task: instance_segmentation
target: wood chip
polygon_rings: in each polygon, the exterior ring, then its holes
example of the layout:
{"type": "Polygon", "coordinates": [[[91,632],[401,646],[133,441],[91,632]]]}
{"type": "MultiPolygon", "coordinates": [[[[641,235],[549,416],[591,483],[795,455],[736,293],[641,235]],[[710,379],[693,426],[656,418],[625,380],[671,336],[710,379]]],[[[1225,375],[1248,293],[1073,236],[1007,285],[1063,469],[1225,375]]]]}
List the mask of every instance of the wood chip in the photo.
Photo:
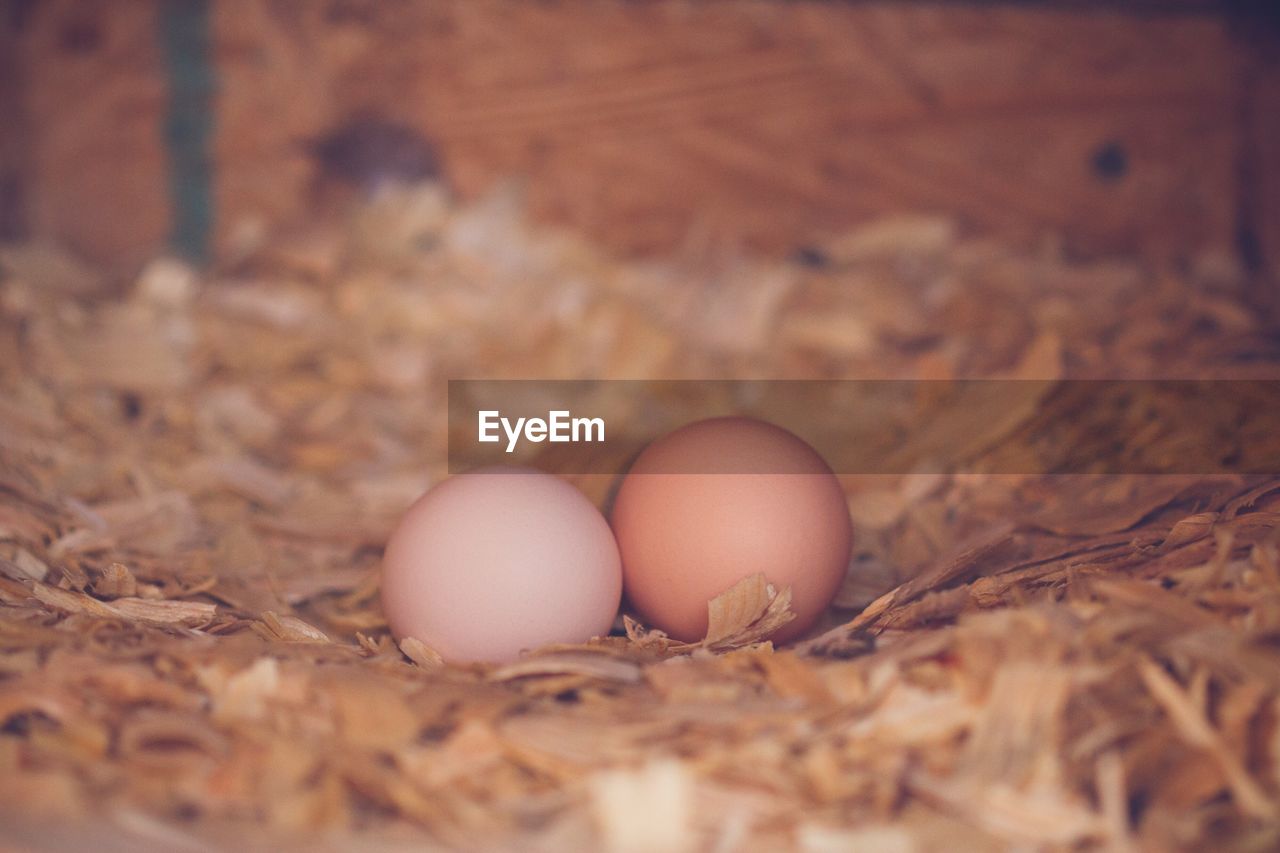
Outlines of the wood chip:
{"type": "Polygon", "coordinates": [[[624,617],[624,626],[630,639],[642,647],[674,654],[685,654],[697,649],[721,652],[761,642],[778,629],[796,617],[791,607],[790,587],[778,592],[762,574],[757,573],[740,581],[708,602],[708,630],[703,640],[693,643],[674,642],[663,632],[646,628],[628,616],[624,617]]]}
{"type": "Polygon", "coordinates": [[[673,760],[653,761],[637,770],[619,770],[600,773],[591,779],[589,787],[595,817],[599,825],[605,850],[620,853],[659,850],[678,852],[693,849],[696,841],[692,831],[692,778],[681,764],[673,760]]]}
{"type": "Polygon", "coordinates": [[[138,585],[135,577],[125,564],[113,561],[93,585],[94,594],[102,598],[111,599],[137,596],[138,585]]]}
{"type": "Polygon", "coordinates": [[[330,638],[322,631],[299,618],[291,615],[278,615],[272,611],[265,611],[262,616],[260,633],[269,638],[286,642],[310,642],[326,643],[331,642],[330,638]]]}
{"type": "Polygon", "coordinates": [[[1277,812],[1276,804],[1249,773],[1240,757],[1233,754],[1205,717],[1203,711],[1192,703],[1183,690],[1164,670],[1151,660],[1145,659],[1138,663],[1143,683],[1172,719],[1176,729],[1187,742],[1207,751],[1221,766],[1242,809],[1252,816],[1264,820],[1275,819],[1277,812]]]}
{"type": "MultiPolygon", "coordinates": [[[[1117,476],[990,474],[1044,468],[1036,434],[1075,439],[1091,454],[1118,450],[1070,380],[1120,376],[1280,377],[1275,338],[1220,262],[1153,266],[1132,258],[1089,259],[1047,240],[1031,248],[975,237],[938,215],[896,217],[821,238],[795,262],[708,247],[644,262],[611,256],[578,235],[534,224],[511,189],[466,202],[430,183],[390,190],[346,217],[302,223],[296,233],[237,238],[235,260],[204,270],[156,260],[130,285],[47,247],[0,247],[0,762],[0,848],[212,849],[400,846],[495,850],[739,850],[1274,849],[1280,784],[1280,478],[1273,475],[1117,476]],[[884,437],[865,458],[927,473],[842,478],[856,535],[848,577],[817,639],[775,649],[768,636],[791,619],[791,591],[750,576],[709,602],[707,636],[685,644],[623,616],[624,635],[545,647],[504,665],[451,666],[420,640],[393,638],[379,603],[380,554],[397,516],[429,485],[445,478],[450,429],[443,377],[476,374],[484,375],[698,379],[710,376],[925,378],[899,413],[812,406],[814,435],[884,437]],[[929,417],[967,377],[1021,382],[1019,400],[968,397],[953,416],[929,417]],[[963,458],[967,470],[950,473],[930,460],[963,458]]],[[[698,66],[708,92],[758,85],[803,88],[812,63],[791,67],[767,51],[698,66]]],[[[1218,426],[1206,440],[1191,417],[1162,453],[1215,448],[1223,459],[1266,459],[1277,436],[1218,426]]],[[[324,4],[292,4],[315,45],[359,66],[365,13],[329,22],[324,4]]],[[[640,88],[598,84],[603,112],[627,111],[672,82],[650,67],[640,88]]],[[[1134,381],[1126,391],[1125,427],[1160,434],[1167,412],[1134,381]]],[[[533,5],[510,23],[553,35],[591,18],[533,5]]],[[[606,420],[640,425],[661,414],[623,393],[600,398],[606,420]]],[[[559,471],[563,453],[536,457],[603,503],[612,478],[559,471]]],[[[496,88],[476,79],[468,122],[492,119],[496,88]]],[[[572,101],[535,79],[525,94],[533,113],[572,101]]],[[[687,384],[660,381],[655,406],[687,411],[687,384]]],[[[385,19],[399,29],[440,25],[408,7],[385,19]]],[[[244,26],[269,42],[294,27],[244,26]]],[[[33,33],[59,21],[36,13],[33,33]]],[[[621,472],[625,453],[601,456],[621,472]]]]}
{"type": "Polygon", "coordinates": [[[708,629],[701,645],[710,648],[728,648],[753,642],[772,632],[794,618],[794,613],[790,610],[791,590],[785,587],[780,593],[758,573],[739,582],[713,599],[708,604],[708,629]]]}
{"type": "Polygon", "coordinates": [[[27,578],[36,581],[44,581],[49,573],[48,565],[24,548],[17,548],[11,564],[17,569],[18,576],[27,578]]]}
{"type": "Polygon", "coordinates": [[[501,666],[488,675],[491,681],[508,681],[517,679],[553,675],[577,675],[585,678],[634,683],[642,679],[641,666],[633,662],[608,655],[577,652],[556,652],[528,656],[514,663],[501,666]]]}
{"type": "Polygon", "coordinates": [[[437,669],[445,665],[442,657],[434,650],[421,641],[411,637],[406,637],[400,641],[399,647],[406,657],[422,668],[429,670],[437,669]]]}
{"type": "Polygon", "coordinates": [[[108,603],[100,601],[83,594],[51,587],[37,582],[32,587],[33,594],[44,604],[66,612],[109,618],[121,618],[125,620],[163,625],[181,625],[191,627],[201,627],[210,623],[217,612],[216,605],[207,603],[170,600],[156,601],[139,598],[120,598],[108,603]]]}

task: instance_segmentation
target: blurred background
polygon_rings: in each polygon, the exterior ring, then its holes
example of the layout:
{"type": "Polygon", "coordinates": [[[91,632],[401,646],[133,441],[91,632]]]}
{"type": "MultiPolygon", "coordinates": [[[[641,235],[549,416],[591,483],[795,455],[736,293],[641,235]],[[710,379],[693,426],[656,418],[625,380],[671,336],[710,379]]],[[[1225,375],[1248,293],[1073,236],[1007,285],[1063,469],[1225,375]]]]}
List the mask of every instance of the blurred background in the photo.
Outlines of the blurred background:
{"type": "Polygon", "coordinates": [[[170,244],[196,258],[222,258],[268,233],[296,226],[384,181],[437,177],[462,199],[475,199],[512,175],[525,180],[528,210],[539,221],[569,224],[616,251],[628,254],[743,247],[780,256],[804,251],[815,238],[895,212],[924,211],[952,217],[967,231],[1026,241],[1056,234],[1072,253],[1138,252],[1156,261],[1184,261],[1206,252],[1229,253],[1250,271],[1274,270],[1280,251],[1280,72],[1276,5],[1266,0],[1120,0],[1113,2],[553,2],[188,0],[4,0],[0,37],[0,239],[49,238],[93,261],[127,270],[170,244]]]}

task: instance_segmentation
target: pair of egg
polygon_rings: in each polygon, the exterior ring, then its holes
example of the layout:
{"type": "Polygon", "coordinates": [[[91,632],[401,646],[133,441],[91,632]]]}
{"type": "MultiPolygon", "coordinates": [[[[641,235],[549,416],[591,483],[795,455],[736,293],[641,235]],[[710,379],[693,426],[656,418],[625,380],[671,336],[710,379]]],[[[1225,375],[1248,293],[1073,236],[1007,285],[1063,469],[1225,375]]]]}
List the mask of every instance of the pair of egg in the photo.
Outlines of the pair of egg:
{"type": "Polygon", "coordinates": [[[617,615],[623,588],[642,621],[681,641],[699,641],[708,628],[708,602],[744,578],[761,572],[776,588],[791,587],[794,618],[771,637],[778,643],[798,636],[813,625],[832,600],[844,576],[851,547],[851,523],[841,485],[818,453],[793,433],[756,419],[725,417],[695,422],[654,441],[636,458],[617,491],[609,522],[579,490],[557,477],[531,469],[491,468],[455,476],[432,488],[410,508],[388,541],[383,563],[382,604],[394,636],[419,639],[452,662],[506,662],[528,649],[554,643],[577,643],[608,633],[617,615]]]}

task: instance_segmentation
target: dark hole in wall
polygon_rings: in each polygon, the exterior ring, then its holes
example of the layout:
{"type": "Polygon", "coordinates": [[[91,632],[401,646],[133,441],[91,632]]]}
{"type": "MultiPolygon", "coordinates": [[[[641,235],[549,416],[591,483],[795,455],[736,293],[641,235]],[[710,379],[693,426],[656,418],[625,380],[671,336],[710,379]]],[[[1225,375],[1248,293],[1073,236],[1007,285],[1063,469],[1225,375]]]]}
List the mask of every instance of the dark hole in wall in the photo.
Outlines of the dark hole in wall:
{"type": "Polygon", "coordinates": [[[440,176],[441,166],[437,153],[431,142],[412,127],[362,111],[323,135],[306,142],[307,149],[317,161],[321,175],[371,190],[386,182],[411,183],[440,176]]]}
{"type": "Polygon", "coordinates": [[[1091,158],[1091,162],[1093,170],[1098,179],[1107,183],[1117,182],[1127,174],[1129,167],[1129,159],[1127,151],[1122,144],[1117,141],[1112,140],[1103,143],[1096,149],[1091,158]]]}

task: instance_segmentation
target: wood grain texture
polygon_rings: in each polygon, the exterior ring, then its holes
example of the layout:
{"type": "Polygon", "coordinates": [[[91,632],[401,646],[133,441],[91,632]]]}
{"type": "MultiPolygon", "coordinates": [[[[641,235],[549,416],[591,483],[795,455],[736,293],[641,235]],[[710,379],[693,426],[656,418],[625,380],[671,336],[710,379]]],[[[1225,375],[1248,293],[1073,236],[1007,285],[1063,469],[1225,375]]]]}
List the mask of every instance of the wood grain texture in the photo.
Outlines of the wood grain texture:
{"type": "MultiPolygon", "coordinates": [[[[1236,245],[1241,86],[1237,48],[1222,16],[1191,2],[1168,14],[1086,5],[775,2],[515,2],[511,0],[338,0],[322,3],[222,0],[213,9],[215,61],[219,75],[214,144],[217,239],[225,249],[244,228],[287,227],[313,216],[322,175],[307,143],[363,111],[409,124],[436,142],[454,189],[471,199],[511,176],[523,178],[534,215],[579,228],[623,253],[738,247],[779,253],[878,216],[906,210],[950,213],[969,229],[1018,240],[1061,234],[1069,249],[1092,253],[1132,249],[1165,259],[1236,245]]],[[[32,5],[21,45],[31,152],[24,179],[31,228],[101,260],[134,261],[164,242],[170,224],[162,125],[166,87],[155,33],[157,1],[52,0],[32,5]]]]}
{"type": "Polygon", "coordinates": [[[24,102],[32,133],[25,193],[31,230],[38,235],[53,238],[95,260],[134,265],[163,245],[170,222],[162,125],[166,88],[157,48],[155,0],[119,3],[108,0],[50,0],[32,4],[21,35],[25,73],[24,102]]]}
{"type": "Polygon", "coordinates": [[[587,230],[620,250],[650,251],[709,241],[785,251],[817,234],[903,209],[951,212],[968,226],[1021,238],[1061,231],[1075,249],[1098,251],[1134,248],[1166,256],[1232,242],[1235,128],[1233,44],[1216,16],[1133,16],[1120,12],[983,6],[798,3],[515,3],[505,2],[291,5],[235,0],[216,8],[224,82],[220,144],[224,225],[254,213],[272,221],[299,215],[312,167],[298,142],[362,108],[409,122],[437,141],[457,190],[474,197],[508,174],[525,176],[534,212],[587,230]],[[1109,146],[1125,174],[1102,178],[1093,162],[1109,146]]]}
{"type": "Polygon", "coordinates": [[[1251,111],[1253,152],[1257,159],[1256,185],[1253,189],[1252,203],[1256,208],[1256,221],[1253,228],[1257,240],[1258,260],[1269,274],[1270,304],[1274,319],[1280,324],[1280,293],[1276,292],[1280,285],[1280,57],[1272,56],[1260,67],[1253,96],[1254,100],[1251,111]]]}
{"type": "Polygon", "coordinates": [[[24,234],[26,227],[22,175],[26,168],[29,136],[22,96],[22,80],[24,72],[19,56],[18,30],[22,21],[21,10],[16,6],[0,3],[0,241],[16,239],[24,234]]]}

